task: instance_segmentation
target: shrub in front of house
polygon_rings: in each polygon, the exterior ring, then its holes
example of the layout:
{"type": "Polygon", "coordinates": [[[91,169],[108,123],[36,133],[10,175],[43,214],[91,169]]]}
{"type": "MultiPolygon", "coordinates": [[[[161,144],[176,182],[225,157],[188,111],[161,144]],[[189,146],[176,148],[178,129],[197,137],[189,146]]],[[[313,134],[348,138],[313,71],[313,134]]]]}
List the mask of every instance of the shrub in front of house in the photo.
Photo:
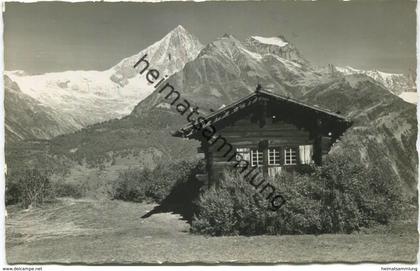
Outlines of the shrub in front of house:
{"type": "Polygon", "coordinates": [[[225,190],[218,190],[213,187],[202,195],[199,207],[200,209],[199,216],[194,218],[192,230],[198,233],[203,233],[213,235],[223,235],[238,234],[238,223],[235,216],[234,209],[235,208],[234,203],[231,199],[231,194],[225,190]]]}
{"type": "MultiPolygon", "coordinates": [[[[236,172],[226,172],[224,178],[220,180],[218,187],[213,187],[204,193],[197,202],[196,213],[192,223],[192,232],[206,234],[215,236],[222,235],[238,235],[285,234],[310,233],[315,233],[319,232],[321,227],[320,212],[320,204],[315,200],[309,198],[305,198],[307,187],[303,187],[302,184],[307,184],[308,178],[305,176],[294,177],[294,185],[285,184],[285,187],[281,187],[277,182],[270,182],[278,191],[282,191],[282,195],[286,197],[286,204],[282,208],[275,212],[270,210],[269,201],[266,200],[266,194],[257,192],[249,182],[236,172]],[[287,191],[288,196],[283,193],[287,191]]],[[[285,179],[289,184],[293,182],[291,174],[278,176],[285,179]]]]}
{"type": "Polygon", "coordinates": [[[378,224],[388,224],[392,218],[396,217],[401,206],[401,191],[399,183],[393,179],[380,179],[374,169],[368,169],[348,157],[332,155],[327,159],[322,167],[315,167],[302,173],[295,172],[289,173],[284,173],[269,182],[284,196],[286,202],[280,209],[274,212],[269,209],[268,202],[249,182],[236,172],[226,172],[225,177],[221,179],[218,188],[214,187],[203,193],[197,203],[196,212],[192,225],[192,232],[213,235],[224,235],[297,234],[348,233],[378,224]]]}
{"type": "Polygon", "coordinates": [[[392,219],[397,217],[404,204],[402,194],[401,184],[393,176],[384,177],[379,173],[380,169],[376,167],[367,168],[360,164],[351,157],[338,155],[329,157],[326,162],[317,172],[315,180],[322,189],[321,193],[322,199],[324,222],[324,232],[350,232],[358,230],[362,227],[370,227],[376,224],[388,224],[392,219]]]}

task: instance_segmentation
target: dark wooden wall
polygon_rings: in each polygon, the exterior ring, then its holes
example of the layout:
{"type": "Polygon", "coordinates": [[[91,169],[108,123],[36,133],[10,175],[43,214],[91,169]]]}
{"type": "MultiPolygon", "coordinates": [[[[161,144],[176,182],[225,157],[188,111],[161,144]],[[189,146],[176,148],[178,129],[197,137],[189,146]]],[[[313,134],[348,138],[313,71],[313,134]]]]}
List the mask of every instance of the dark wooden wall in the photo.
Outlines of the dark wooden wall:
{"type": "MultiPolygon", "coordinates": [[[[245,118],[236,121],[220,130],[217,130],[217,134],[225,138],[227,142],[234,146],[233,150],[226,156],[224,156],[229,149],[226,147],[217,152],[217,149],[223,144],[222,140],[219,140],[207,148],[204,146],[208,143],[203,141],[203,149],[205,153],[207,161],[207,170],[212,183],[222,176],[221,175],[224,169],[235,164],[234,159],[228,162],[229,157],[235,152],[237,147],[258,148],[258,144],[264,140],[268,140],[268,147],[297,147],[300,145],[310,145],[314,144],[314,139],[309,131],[278,119],[268,118],[265,119],[265,124],[262,128],[257,121],[252,122],[250,118],[245,118]]],[[[282,152],[280,157],[284,158],[282,152]]]]}

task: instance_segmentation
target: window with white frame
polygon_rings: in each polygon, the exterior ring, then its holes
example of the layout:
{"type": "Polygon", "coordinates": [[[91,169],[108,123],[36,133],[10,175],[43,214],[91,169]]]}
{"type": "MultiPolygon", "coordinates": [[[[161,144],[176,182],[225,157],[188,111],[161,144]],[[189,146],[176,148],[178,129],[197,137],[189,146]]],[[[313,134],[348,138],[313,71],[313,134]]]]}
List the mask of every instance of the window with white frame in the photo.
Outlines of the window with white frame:
{"type": "Polygon", "coordinates": [[[284,149],[284,165],[296,165],[297,161],[297,158],[296,149],[288,147],[284,149]]]}
{"type": "Polygon", "coordinates": [[[243,162],[239,163],[239,167],[245,167],[249,166],[243,161],[251,162],[250,155],[250,149],[248,148],[237,148],[236,151],[236,159],[237,161],[241,161],[243,162]]]}
{"type": "Polygon", "coordinates": [[[251,166],[262,166],[263,162],[263,152],[258,150],[251,150],[251,166]]]}
{"type": "Polygon", "coordinates": [[[279,165],[281,164],[280,157],[280,149],[278,148],[272,148],[268,149],[268,165],[279,165]]]}

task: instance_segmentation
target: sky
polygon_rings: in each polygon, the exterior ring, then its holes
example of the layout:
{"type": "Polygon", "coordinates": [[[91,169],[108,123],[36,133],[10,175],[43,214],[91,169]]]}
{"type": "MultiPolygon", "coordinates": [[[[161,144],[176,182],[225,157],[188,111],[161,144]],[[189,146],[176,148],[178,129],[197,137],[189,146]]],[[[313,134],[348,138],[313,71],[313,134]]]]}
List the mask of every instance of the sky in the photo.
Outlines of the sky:
{"type": "Polygon", "coordinates": [[[292,1],[216,2],[116,3],[97,2],[93,3],[69,3],[61,2],[45,3],[6,3],[4,21],[5,70],[23,70],[29,73],[36,74],[69,70],[105,70],[116,64],[122,59],[137,53],[160,39],[179,24],[194,35],[204,44],[208,44],[225,33],[229,33],[241,40],[253,35],[266,36],[275,36],[282,35],[297,47],[303,56],[314,64],[320,66],[330,64],[366,69],[376,69],[387,72],[404,73],[416,67],[416,25],[415,2],[402,0],[388,1],[292,1]]]}

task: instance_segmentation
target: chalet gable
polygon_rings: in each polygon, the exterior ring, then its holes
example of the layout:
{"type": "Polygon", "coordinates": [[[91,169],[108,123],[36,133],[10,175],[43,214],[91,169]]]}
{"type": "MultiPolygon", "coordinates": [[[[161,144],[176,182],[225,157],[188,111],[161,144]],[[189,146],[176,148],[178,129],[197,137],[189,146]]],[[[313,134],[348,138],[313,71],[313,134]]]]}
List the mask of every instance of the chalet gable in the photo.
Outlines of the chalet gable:
{"type": "MultiPolygon", "coordinates": [[[[254,121],[259,123],[260,127],[263,127],[267,118],[272,118],[288,122],[305,129],[313,131],[315,130],[325,136],[331,137],[335,140],[351,125],[351,121],[345,117],[338,114],[322,108],[304,103],[291,98],[279,95],[263,90],[258,90],[249,95],[231,104],[220,109],[205,117],[206,123],[203,128],[210,126],[216,127],[218,131],[240,119],[248,117],[254,121]]],[[[197,123],[190,123],[174,133],[174,136],[201,140],[201,134],[199,130],[195,128],[197,123]]]]}

